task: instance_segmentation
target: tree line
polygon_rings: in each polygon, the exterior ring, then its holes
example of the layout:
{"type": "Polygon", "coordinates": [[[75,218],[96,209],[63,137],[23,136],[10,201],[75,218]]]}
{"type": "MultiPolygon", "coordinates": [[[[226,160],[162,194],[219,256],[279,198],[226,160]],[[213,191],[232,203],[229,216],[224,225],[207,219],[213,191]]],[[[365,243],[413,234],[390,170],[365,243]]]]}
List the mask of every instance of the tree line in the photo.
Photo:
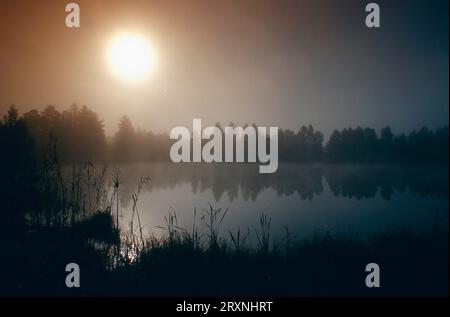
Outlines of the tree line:
{"type": "MultiPolygon", "coordinates": [[[[61,111],[52,106],[47,106],[43,111],[33,110],[20,114],[14,106],[10,107],[7,113],[0,122],[0,139],[4,148],[11,151],[26,151],[18,148],[27,144],[26,150],[34,153],[37,158],[45,157],[51,148],[55,148],[60,161],[64,163],[72,163],[88,161],[122,163],[157,161],[170,161],[169,152],[174,140],[170,140],[168,134],[152,132],[135,128],[127,115],[121,118],[117,131],[111,138],[106,136],[103,122],[95,112],[85,106],[79,107],[73,104],[69,109],[61,111]]],[[[433,130],[426,127],[408,133],[394,134],[389,126],[385,127],[378,134],[374,128],[365,127],[347,128],[340,130],[334,130],[326,143],[323,134],[310,125],[301,127],[296,131],[285,129],[279,129],[279,160],[285,162],[297,162],[308,163],[321,162],[344,163],[401,163],[424,164],[447,164],[449,156],[449,130],[447,126],[433,130]]],[[[236,126],[232,122],[229,126],[236,126]]]]}

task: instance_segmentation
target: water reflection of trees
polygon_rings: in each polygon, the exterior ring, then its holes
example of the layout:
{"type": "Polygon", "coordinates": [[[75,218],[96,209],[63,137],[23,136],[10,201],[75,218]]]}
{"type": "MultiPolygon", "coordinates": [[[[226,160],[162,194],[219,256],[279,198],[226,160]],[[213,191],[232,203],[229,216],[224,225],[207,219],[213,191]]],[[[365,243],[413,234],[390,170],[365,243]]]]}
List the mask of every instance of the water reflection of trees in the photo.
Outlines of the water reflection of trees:
{"type": "Polygon", "coordinates": [[[434,196],[448,198],[448,170],[428,168],[393,166],[343,165],[308,165],[286,164],[281,165],[276,174],[258,174],[258,165],[246,164],[239,165],[235,164],[220,165],[208,164],[186,164],[153,163],[126,165],[122,166],[122,196],[124,200],[131,196],[136,180],[143,176],[151,176],[151,181],[148,186],[148,190],[159,189],[172,189],[179,185],[189,184],[194,194],[203,193],[210,189],[216,202],[225,197],[232,202],[241,194],[243,199],[253,201],[264,191],[271,189],[279,196],[299,195],[302,200],[310,200],[324,192],[323,179],[335,196],[359,199],[373,198],[378,194],[384,199],[389,200],[395,192],[409,192],[414,195],[425,197],[434,196]]]}
{"type": "Polygon", "coordinates": [[[414,195],[424,197],[436,196],[448,198],[448,169],[443,169],[420,167],[408,167],[362,166],[346,166],[348,167],[333,168],[326,173],[325,178],[330,187],[331,191],[337,196],[361,199],[374,197],[379,192],[381,197],[387,200],[391,198],[394,192],[409,192],[414,195]]]}

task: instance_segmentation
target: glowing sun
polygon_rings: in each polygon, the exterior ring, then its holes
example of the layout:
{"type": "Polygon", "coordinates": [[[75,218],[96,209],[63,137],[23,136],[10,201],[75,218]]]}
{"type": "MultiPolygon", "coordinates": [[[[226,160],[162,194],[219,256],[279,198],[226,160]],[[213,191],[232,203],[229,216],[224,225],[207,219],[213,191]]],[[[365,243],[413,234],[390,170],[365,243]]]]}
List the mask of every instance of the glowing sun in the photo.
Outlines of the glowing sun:
{"type": "Polygon", "coordinates": [[[140,81],[145,79],[154,69],[156,65],[156,58],[154,50],[148,41],[144,38],[131,33],[123,33],[114,38],[111,42],[107,52],[108,56],[108,61],[112,69],[118,77],[130,81],[140,81]]]}

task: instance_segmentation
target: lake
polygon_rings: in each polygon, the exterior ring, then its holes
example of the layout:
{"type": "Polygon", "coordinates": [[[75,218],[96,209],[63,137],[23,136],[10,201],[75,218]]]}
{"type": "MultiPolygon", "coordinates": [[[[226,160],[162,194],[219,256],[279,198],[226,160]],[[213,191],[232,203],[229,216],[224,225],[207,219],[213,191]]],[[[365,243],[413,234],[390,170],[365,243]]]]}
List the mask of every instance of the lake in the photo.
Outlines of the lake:
{"type": "Polygon", "coordinates": [[[449,211],[448,180],[448,167],[438,168],[407,166],[296,164],[281,164],[275,174],[259,174],[257,164],[186,164],[164,163],[144,163],[120,165],[121,185],[120,189],[122,226],[127,227],[131,218],[133,201],[131,197],[141,177],[151,177],[150,181],[141,190],[137,204],[144,232],[164,233],[160,226],[165,226],[164,218],[170,211],[176,213],[178,225],[189,230],[194,225],[194,209],[196,209],[196,225],[201,227],[201,217],[210,205],[216,208],[229,209],[221,226],[221,233],[228,238],[228,229],[235,233],[240,228],[244,233],[249,229],[251,233],[249,240],[251,244],[255,243],[254,230],[259,227],[259,217],[262,211],[271,218],[271,235],[275,241],[284,241],[287,227],[291,238],[301,239],[310,237],[316,233],[332,233],[365,237],[389,231],[407,230],[422,233],[430,233],[434,230],[448,231],[449,211]]]}

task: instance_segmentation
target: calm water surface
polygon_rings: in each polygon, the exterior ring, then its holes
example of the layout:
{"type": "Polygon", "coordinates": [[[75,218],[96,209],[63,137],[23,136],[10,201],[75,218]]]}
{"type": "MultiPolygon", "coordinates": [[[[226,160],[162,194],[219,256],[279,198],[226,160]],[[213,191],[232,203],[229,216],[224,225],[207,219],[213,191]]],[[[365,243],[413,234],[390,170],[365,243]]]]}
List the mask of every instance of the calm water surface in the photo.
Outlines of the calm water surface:
{"type": "Polygon", "coordinates": [[[252,233],[259,225],[259,214],[264,211],[271,219],[271,233],[275,240],[285,239],[287,227],[293,238],[308,238],[316,232],[327,232],[348,234],[364,237],[392,230],[406,230],[429,233],[439,224],[439,230],[448,230],[449,212],[448,186],[448,168],[381,166],[313,165],[281,164],[276,174],[259,174],[257,165],[217,164],[200,164],[146,163],[119,166],[122,180],[121,188],[122,226],[128,226],[132,210],[132,193],[136,190],[140,177],[151,177],[150,182],[142,188],[137,206],[145,232],[161,233],[159,226],[165,226],[164,217],[171,211],[177,214],[178,226],[190,229],[194,221],[194,208],[197,214],[196,225],[201,227],[201,217],[209,205],[228,210],[221,227],[222,234],[228,236],[227,230],[236,232],[238,228],[245,231],[249,228],[252,233]]]}

